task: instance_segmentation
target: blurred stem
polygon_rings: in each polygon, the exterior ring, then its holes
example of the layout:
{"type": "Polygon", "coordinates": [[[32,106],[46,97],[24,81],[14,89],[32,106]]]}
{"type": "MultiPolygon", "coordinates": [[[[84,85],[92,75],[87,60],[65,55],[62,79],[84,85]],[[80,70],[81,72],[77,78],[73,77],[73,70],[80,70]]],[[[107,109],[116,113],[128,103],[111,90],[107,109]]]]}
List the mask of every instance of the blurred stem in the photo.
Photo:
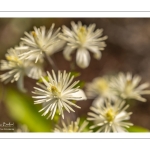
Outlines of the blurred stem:
{"type": "Polygon", "coordinates": [[[0,103],[1,103],[3,99],[4,101],[5,93],[5,89],[3,84],[0,84],[0,103]]]}
{"type": "Polygon", "coordinates": [[[76,67],[74,62],[72,62],[71,64],[70,62],[70,67],[72,71],[76,70],[76,67]]]}
{"type": "Polygon", "coordinates": [[[58,69],[51,57],[50,57],[44,52],[43,52],[45,57],[54,70],[54,71],[58,71],[58,69]]]}
{"type": "Polygon", "coordinates": [[[28,91],[24,88],[24,75],[22,74],[18,80],[17,82],[17,86],[20,91],[24,93],[28,91]]]}

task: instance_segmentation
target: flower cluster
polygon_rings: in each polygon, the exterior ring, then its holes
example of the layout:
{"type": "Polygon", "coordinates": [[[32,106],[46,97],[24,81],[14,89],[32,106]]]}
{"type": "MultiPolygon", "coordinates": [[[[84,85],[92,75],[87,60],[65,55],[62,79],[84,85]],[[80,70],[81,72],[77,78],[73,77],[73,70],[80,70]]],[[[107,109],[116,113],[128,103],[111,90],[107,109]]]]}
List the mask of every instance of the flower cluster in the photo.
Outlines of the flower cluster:
{"type": "Polygon", "coordinates": [[[141,78],[139,75],[134,76],[130,73],[123,73],[121,72],[116,75],[97,77],[90,83],[85,84],[85,92],[80,88],[82,82],[78,81],[74,81],[75,77],[72,70],[68,72],[64,70],[59,70],[52,58],[52,55],[62,50],[62,53],[65,59],[71,61],[71,54],[76,51],[76,64],[83,69],[87,68],[90,64],[91,57],[90,55],[92,52],[95,59],[100,59],[102,55],[101,51],[105,49],[106,45],[105,41],[108,37],[103,35],[103,29],[96,29],[96,24],[90,24],[89,26],[83,25],[80,21],[76,24],[75,22],[71,22],[71,29],[65,26],[62,26],[62,32],[60,28],[54,29],[55,25],[53,23],[48,31],[45,26],[37,27],[32,28],[35,30],[28,32],[24,32],[25,36],[21,38],[20,45],[10,49],[9,48],[5,56],[6,60],[0,60],[0,70],[5,72],[0,75],[0,80],[5,83],[18,81],[17,82],[18,87],[21,91],[26,92],[24,85],[24,76],[37,80],[37,87],[34,87],[33,96],[34,104],[40,104],[41,109],[38,112],[42,112],[42,116],[49,118],[55,122],[60,121],[60,115],[64,120],[65,116],[65,113],[75,112],[76,108],[81,108],[78,102],[82,100],[93,99],[93,102],[87,115],[86,119],[76,118],[78,119],[67,124],[62,120],[62,126],[56,125],[52,130],[55,132],[92,132],[115,132],[127,132],[129,127],[133,125],[130,121],[130,116],[133,112],[128,112],[129,105],[127,101],[133,99],[144,102],[147,100],[142,95],[150,94],[150,90],[148,90],[149,84],[147,83],[140,84],[141,78]],[[49,64],[49,70],[45,71],[45,65],[46,60],[49,64]],[[54,117],[56,116],[59,118],[58,120],[54,117]]]}
{"type": "Polygon", "coordinates": [[[149,87],[149,83],[144,83],[140,85],[141,77],[137,75],[135,76],[134,76],[130,73],[125,74],[121,72],[118,75],[114,76],[109,76],[98,77],[94,79],[91,83],[86,84],[86,93],[89,99],[94,99],[94,100],[90,109],[94,112],[88,112],[89,117],[88,118],[89,121],[93,121],[94,125],[93,124],[90,128],[94,130],[97,129],[97,132],[127,132],[126,128],[128,128],[133,124],[129,122],[126,121],[130,119],[131,112],[127,114],[126,109],[130,106],[124,104],[128,101],[125,100],[131,100],[133,99],[138,100],[144,102],[147,100],[141,96],[145,94],[150,94],[150,90],[145,89],[149,87]]]}
{"type": "Polygon", "coordinates": [[[150,94],[150,90],[146,90],[146,88],[150,87],[148,83],[144,83],[140,85],[141,77],[137,75],[133,77],[131,73],[123,74],[125,73],[120,72],[119,74],[115,76],[113,76],[105,77],[107,76],[94,78],[92,82],[87,84],[86,87],[86,93],[89,99],[90,98],[94,98],[96,97],[95,101],[103,101],[104,98],[112,99],[114,102],[116,98],[126,100],[129,99],[133,99],[138,100],[144,102],[147,100],[141,96],[145,94],[150,94]]]}

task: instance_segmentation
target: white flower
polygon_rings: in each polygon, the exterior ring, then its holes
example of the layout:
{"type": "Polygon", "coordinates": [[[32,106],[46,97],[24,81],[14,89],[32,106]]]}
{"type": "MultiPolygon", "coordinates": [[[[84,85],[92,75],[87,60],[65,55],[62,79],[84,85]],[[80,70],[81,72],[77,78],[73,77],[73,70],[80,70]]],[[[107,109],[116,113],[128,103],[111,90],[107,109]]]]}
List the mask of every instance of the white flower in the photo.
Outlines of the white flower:
{"type": "Polygon", "coordinates": [[[93,53],[94,53],[94,58],[99,59],[101,58],[101,54],[100,50],[104,50],[104,48],[106,45],[104,41],[102,41],[107,39],[107,36],[101,37],[102,35],[103,30],[102,29],[98,29],[95,31],[94,32],[95,28],[96,25],[94,24],[89,25],[89,27],[85,26],[85,25],[83,26],[81,22],[78,22],[78,24],[76,24],[73,22],[71,22],[72,28],[72,30],[71,30],[65,26],[62,27],[63,34],[60,35],[60,38],[66,41],[68,46],[67,45],[63,53],[65,58],[68,60],[71,60],[71,53],[72,53],[76,50],[77,50],[76,61],[77,65],[82,68],[85,68],[89,66],[90,60],[90,54],[88,51],[88,50],[93,53]]]}
{"type": "Polygon", "coordinates": [[[88,124],[87,120],[86,122],[85,120],[81,125],[80,121],[80,117],[79,119],[78,117],[76,121],[71,121],[71,123],[67,125],[62,121],[62,127],[61,127],[57,125],[56,124],[56,129],[55,127],[54,132],[69,132],[67,133],[71,132],[69,133],[78,132],[84,132],[84,130],[88,124]]]}
{"type": "Polygon", "coordinates": [[[102,76],[104,77],[100,77],[94,78],[92,82],[87,84],[86,85],[86,93],[88,97],[88,98],[92,99],[90,98],[97,98],[93,101],[93,105],[95,106],[99,104],[99,103],[103,103],[105,98],[111,99],[115,101],[116,100],[116,96],[114,91],[111,89],[110,84],[110,80],[108,76],[102,76]]]}
{"type": "Polygon", "coordinates": [[[18,79],[22,76],[24,76],[25,72],[26,65],[23,60],[22,61],[19,57],[19,54],[21,54],[21,51],[16,51],[16,50],[12,48],[8,50],[6,55],[5,55],[7,60],[1,60],[1,66],[0,70],[4,71],[6,70],[7,72],[7,70],[9,71],[0,76],[1,80],[1,81],[5,81],[5,83],[7,83],[11,81],[11,82],[18,81],[18,79]]]}
{"type": "Polygon", "coordinates": [[[33,98],[37,99],[35,102],[35,104],[44,104],[42,109],[39,112],[44,111],[43,116],[47,115],[49,113],[48,119],[50,116],[52,120],[54,116],[57,108],[58,108],[59,114],[64,118],[63,108],[67,110],[68,112],[73,111],[74,113],[74,110],[69,105],[74,106],[78,108],[81,108],[69,100],[81,100],[85,99],[85,94],[78,89],[80,87],[75,87],[78,83],[79,81],[72,82],[74,78],[73,75],[71,78],[71,73],[67,74],[65,70],[62,74],[59,70],[58,73],[58,77],[56,77],[56,75],[54,71],[52,71],[52,75],[49,74],[49,72],[47,72],[48,76],[48,81],[47,81],[42,77],[41,77],[44,84],[36,83],[41,87],[39,88],[35,87],[35,92],[32,92],[37,95],[39,96],[33,96],[33,98]]]}
{"type": "Polygon", "coordinates": [[[23,45],[19,46],[18,48],[18,46],[14,48],[10,48],[7,52],[6,56],[6,60],[1,60],[1,66],[0,70],[7,70],[9,71],[0,76],[2,81],[5,81],[6,83],[10,81],[12,82],[17,81],[20,77],[21,76],[26,75],[31,78],[35,79],[39,79],[43,74],[43,68],[42,63],[43,65],[43,60],[41,60],[36,64],[31,60],[25,60],[20,58],[20,56],[24,51],[24,50],[28,48],[27,46],[22,46],[23,45]],[[19,49],[21,50],[18,50],[19,49]]]}
{"type": "Polygon", "coordinates": [[[116,77],[112,78],[111,85],[111,87],[115,90],[119,97],[121,97],[123,99],[134,99],[144,102],[147,100],[145,98],[141,97],[141,95],[148,94],[150,94],[150,90],[147,90],[145,89],[149,87],[149,85],[150,84],[146,83],[139,85],[140,81],[141,81],[141,77],[139,76],[134,76],[133,78],[131,73],[127,73],[126,75],[122,73],[119,73],[116,77]]]}
{"type": "Polygon", "coordinates": [[[21,39],[26,46],[29,46],[28,51],[21,55],[23,59],[24,58],[29,59],[32,58],[30,57],[35,58],[35,62],[37,62],[40,58],[44,56],[45,55],[43,54],[47,52],[51,54],[55,53],[54,52],[54,49],[51,48],[53,44],[55,44],[59,41],[58,38],[58,34],[60,29],[58,29],[53,33],[54,28],[54,24],[52,24],[52,25],[48,32],[46,32],[46,30],[45,26],[39,27],[41,28],[34,27],[34,31],[33,31],[29,33],[25,32],[26,37],[22,38],[21,39]],[[47,51],[51,51],[49,52],[47,51]]]}
{"type": "Polygon", "coordinates": [[[0,76],[1,81],[4,81],[6,83],[10,82],[13,83],[15,81],[17,81],[17,84],[20,89],[20,90],[25,91],[24,87],[23,86],[23,79],[25,75],[34,79],[39,79],[42,74],[43,76],[43,69],[41,64],[36,64],[32,61],[30,60],[26,61],[20,58],[20,54],[22,54],[23,50],[27,48],[26,46],[20,46],[24,49],[22,50],[16,50],[16,46],[13,50],[13,48],[10,48],[7,52],[6,56],[6,60],[1,60],[1,65],[0,70],[4,71],[8,71],[0,76]]]}
{"type": "Polygon", "coordinates": [[[90,127],[90,129],[99,128],[97,131],[98,132],[102,131],[103,132],[126,132],[126,128],[128,128],[133,124],[126,121],[130,119],[131,112],[129,113],[128,114],[125,110],[130,106],[128,105],[124,106],[125,102],[125,101],[118,100],[113,104],[109,101],[105,100],[105,105],[100,105],[97,107],[93,107],[89,108],[94,112],[90,112],[87,114],[91,117],[87,118],[90,121],[94,121],[94,125],[90,127]]]}

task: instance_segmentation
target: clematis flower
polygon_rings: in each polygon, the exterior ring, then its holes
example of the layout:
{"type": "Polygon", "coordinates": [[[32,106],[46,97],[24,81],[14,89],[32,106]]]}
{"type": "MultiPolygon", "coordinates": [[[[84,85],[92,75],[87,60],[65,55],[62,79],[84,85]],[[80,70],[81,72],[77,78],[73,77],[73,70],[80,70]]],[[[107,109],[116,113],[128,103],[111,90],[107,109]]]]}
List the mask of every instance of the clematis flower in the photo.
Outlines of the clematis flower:
{"type": "Polygon", "coordinates": [[[107,36],[101,37],[102,35],[103,29],[99,29],[95,30],[95,24],[92,24],[87,27],[86,25],[82,25],[81,21],[76,24],[73,22],[71,22],[72,29],[70,30],[68,27],[64,26],[62,28],[62,32],[63,32],[60,36],[61,39],[67,42],[67,45],[63,52],[64,56],[67,60],[71,60],[71,53],[73,53],[76,49],[77,51],[76,58],[76,62],[79,67],[84,68],[88,67],[90,62],[90,55],[89,51],[93,53],[95,59],[100,59],[101,57],[101,50],[104,50],[104,48],[106,45],[104,41],[105,40],[107,39],[107,36]]]}
{"type": "Polygon", "coordinates": [[[59,115],[60,115],[64,118],[63,108],[67,110],[68,112],[73,111],[74,113],[74,110],[69,106],[73,106],[77,108],[81,108],[74,103],[70,101],[73,100],[77,101],[81,100],[85,100],[86,98],[86,97],[83,91],[78,88],[80,87],[75,87],[78,83],[80,81],[76,81],[71,84],[74,78],[74,76],[71,77],[71,73],[67,74],[65,70],[62,74],[59,70],[58,72],[58,76],[57,77],[55,73],[53,70],[51,75],[49,72],[47,72],[48,76],[48,81],[42,77],[41,77],[44,84],[38,83],[37,83],[39,86],[39,88],[35,87],[35,91],[33,93],[39,96],[33,96],[34,100],[35,98],[35,104],[43,104],[43,108],[39,112],[44,111],[43,116],[47,115],[49,112],[49,116],[47,118],[51,117],[52,120],[54,116],[57,109],[58,107],[59,115]]]}

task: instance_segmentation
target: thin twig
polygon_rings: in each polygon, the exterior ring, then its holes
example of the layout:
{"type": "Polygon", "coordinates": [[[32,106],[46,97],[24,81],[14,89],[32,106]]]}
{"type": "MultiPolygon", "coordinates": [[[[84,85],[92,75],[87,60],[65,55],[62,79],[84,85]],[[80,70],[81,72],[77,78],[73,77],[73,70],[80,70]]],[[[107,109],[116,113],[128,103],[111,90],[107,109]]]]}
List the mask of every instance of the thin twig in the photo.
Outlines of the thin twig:
{"type": "Polygon", "coordinates": [[[58,69],[51,57],[47,57],[49,56],[44,52],[43,52],[45,57],[46,57],[47,60],[54,70],[54,71],[58,71],[58,69]]]}

